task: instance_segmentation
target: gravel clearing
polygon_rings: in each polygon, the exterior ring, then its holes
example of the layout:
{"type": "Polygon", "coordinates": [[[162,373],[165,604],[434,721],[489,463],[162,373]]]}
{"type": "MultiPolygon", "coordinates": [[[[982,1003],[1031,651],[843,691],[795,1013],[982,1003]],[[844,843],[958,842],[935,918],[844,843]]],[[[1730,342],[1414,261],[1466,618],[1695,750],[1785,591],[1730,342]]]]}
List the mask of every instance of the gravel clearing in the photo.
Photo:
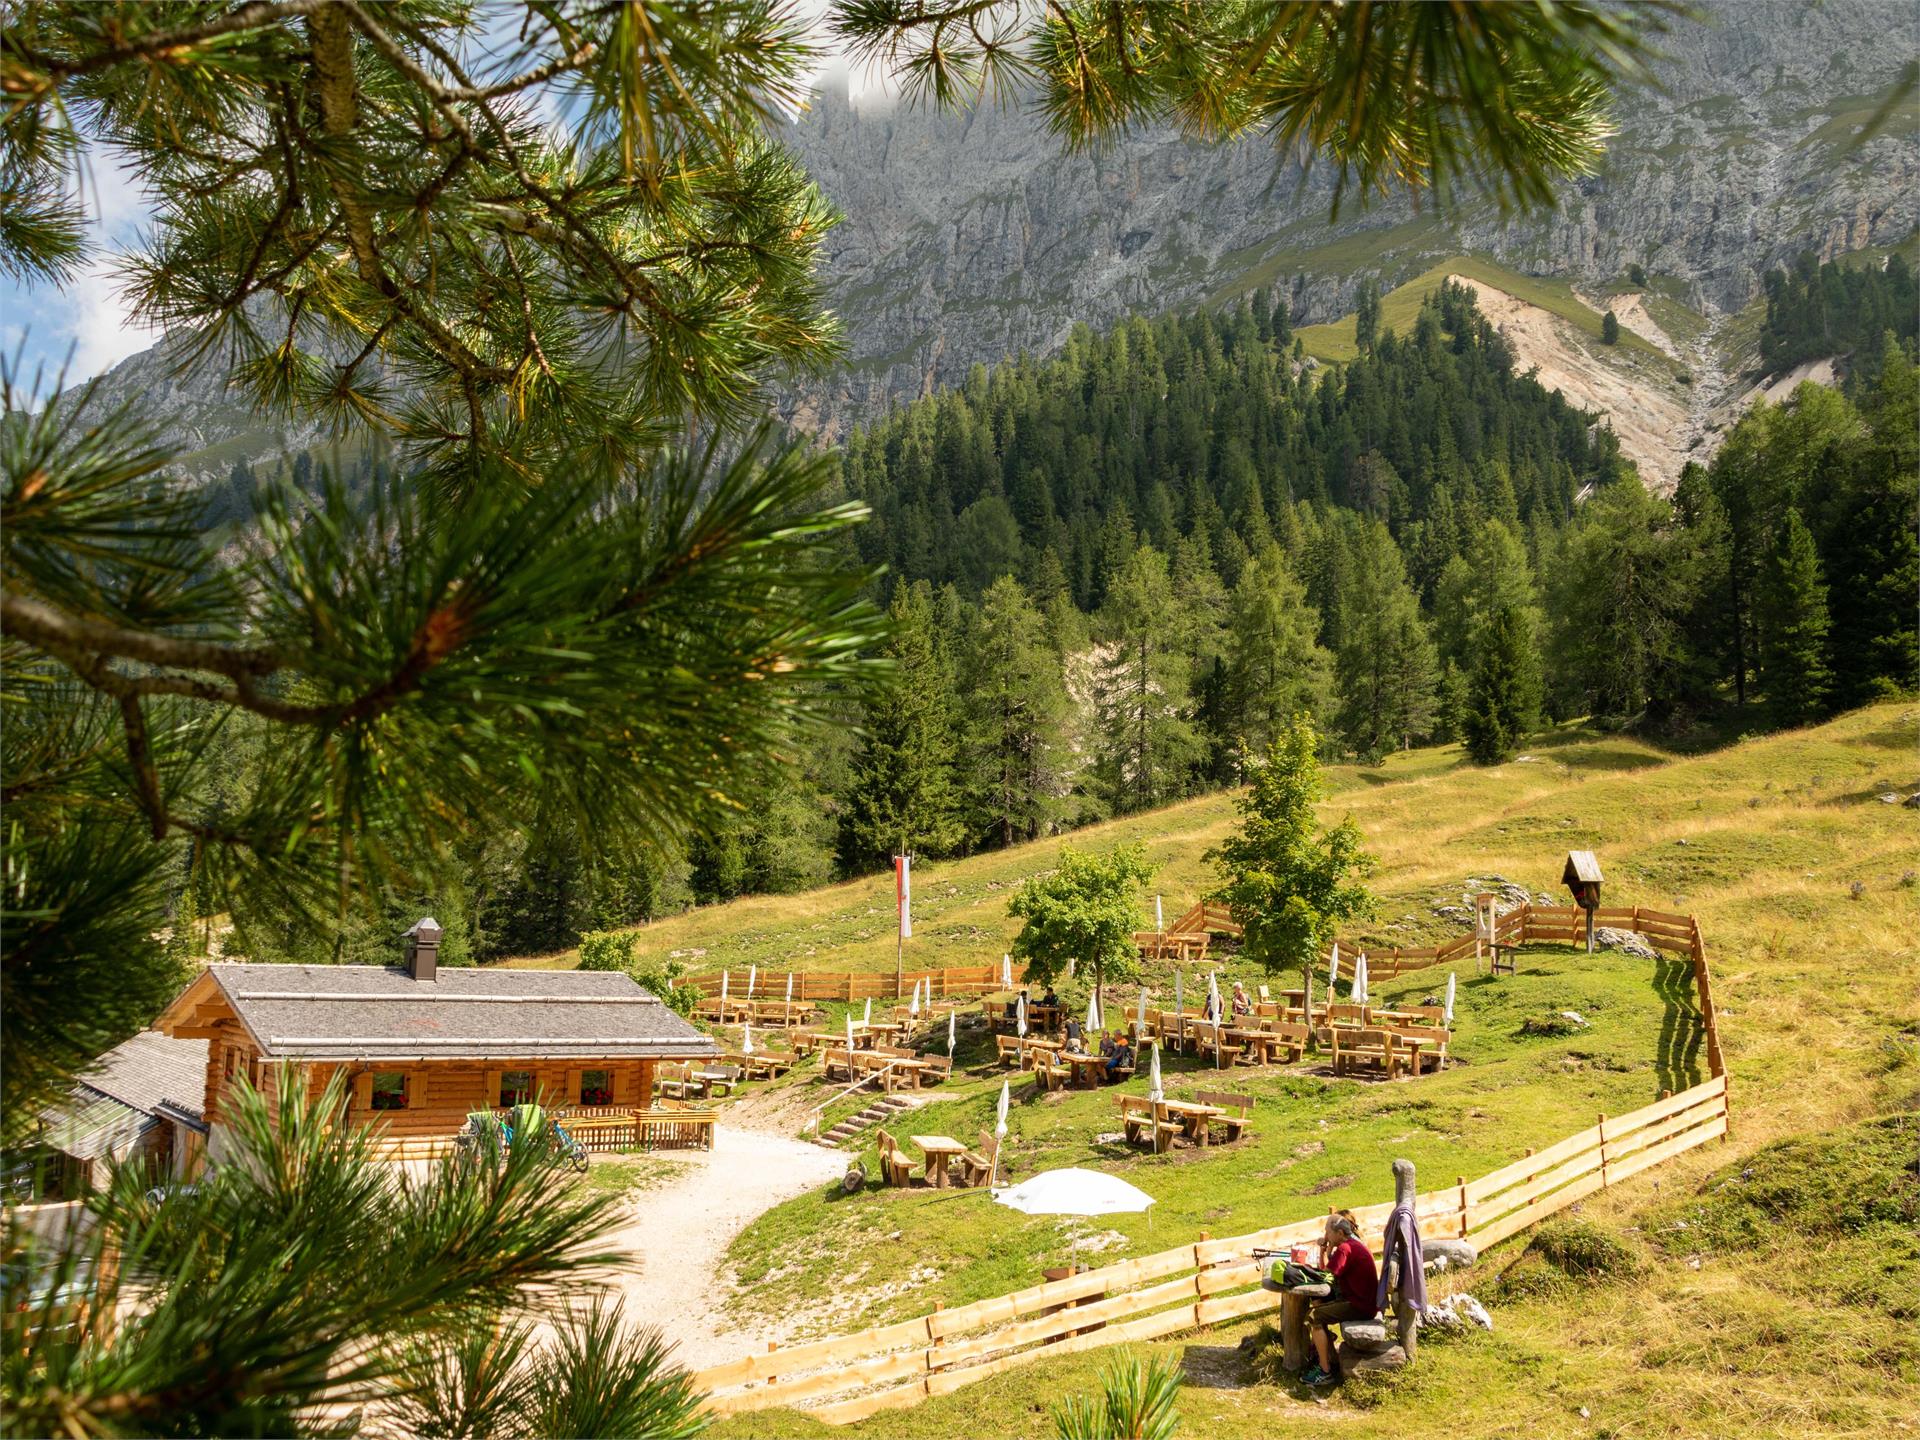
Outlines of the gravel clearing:
{"type": "Polygon", "coordinates": [[[621,1273],[614,1281],[630,1321],[661,1326],[676,1343],[675,1361],[695,1370],[765,1350],[766,1342],[783,1338],[773,1331],[741,1330],[725,1315],[725,1302],[738,1286],[724,1257],[733,1239],[758,1216],[789,1199],[838,1180],[846,1169],[847,1155],[792,1138],[792,1124],[782,1124],[779,1130],[755,1128],[756,1124],[778,1123],[771,1115],[761,1116],[750,1098],[724,1110],[712,1151],[677,1153],[681,1173],[632,1197],[630,1222],[609,1237],[611,1244],[632,1258],[638,1269],[621,1273]]]}

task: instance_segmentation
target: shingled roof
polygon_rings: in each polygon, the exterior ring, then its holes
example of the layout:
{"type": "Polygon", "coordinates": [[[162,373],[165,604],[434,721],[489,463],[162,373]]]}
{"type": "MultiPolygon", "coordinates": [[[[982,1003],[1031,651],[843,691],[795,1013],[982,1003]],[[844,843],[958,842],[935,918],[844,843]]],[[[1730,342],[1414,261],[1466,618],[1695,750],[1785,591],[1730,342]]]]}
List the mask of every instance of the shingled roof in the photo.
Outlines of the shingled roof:
{"type": "Polygon", "coordinates": [[[106,1053],[73,1088],[68,1100],[42,1114],[47,1144],[83,1160],[123,1152],[163,1118],[204,1131],[203,1102],[207,1060],[206,1043],[172,1038],[156,1031],[144,1031],[106,1053]]]}
{"type": "Polygon", "coordinates": [[[211,982],[268,1058],[336,1061],[486,1058],[695,1057],[719,1053],[716,1043],[623,973],[605,972],[439,968],[433,979],[417,980],[402,967],[210,964],[201,979],[161,1017],[161,1026],[199,1002],[211,982]]]}

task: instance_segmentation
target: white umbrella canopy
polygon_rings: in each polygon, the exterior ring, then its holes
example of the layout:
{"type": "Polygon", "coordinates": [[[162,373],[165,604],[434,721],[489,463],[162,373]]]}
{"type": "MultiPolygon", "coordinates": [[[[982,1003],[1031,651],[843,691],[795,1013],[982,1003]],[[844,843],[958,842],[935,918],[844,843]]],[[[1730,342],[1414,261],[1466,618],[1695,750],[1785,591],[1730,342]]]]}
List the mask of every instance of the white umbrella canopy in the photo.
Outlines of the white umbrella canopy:
{"type": "Polygon", "coordinates": [[[1098,995],[1096,991],[1090,992],[1086,1023],[1086,1027],[1089,1037],[1098,1031],[1101,1027],[1101,1019],[1098,1004],[1098,995]]]}
{"type": "Polygon", "coordinates": [[[1157,1042],[1152,1049],[1148,1098],[1156,1103],[1165,1099],[1161,1072],[1160,1048],[1157,1042]]]}
{"type": "Polygon", "coordinates": [[[1456,985],[1456,974],[1450,973],[1448,979],[1445,994],[1444,1024],[1451,1026],[1453,1020],[1454,1012],[1456,985]]]}
{"type": "Polygon", "coordinates": [[[852,1015],[850,1011],[845,1015],[846,1033],[846,1043],[849,1054],[849,1064],[851,1064],[851,1053],[854,1048],[854,1035],[852,1015]]]}
{"type": "Polygon", "coordinates": [[[1146,1014],[1147,1010],[1148,992],[1146,987],[1142,986],[1140,990],[1137,1019],[1138,1023],[1137,1030],[1138,1036],[1143,1039],[1146,1033],[1147,1023],[1146,1014]]]}
{"type": "Polygon", "coordinates": [[[866,997],[863,1015],[863,1024],[871,1025],[871,997],[866,997]]]}
{"type": "Polygon", "coordinates": [[[751,965],[746,992],[746,998],[752,999],[757,979],[757,965],[751,965]]]}
{"type": "Polygon", "coordinates": [[[947,1044],[950,1062],[954,1055],[956,1044],[956,1018],[957,1012],[950,1011],[947,1044]]]}
{"type": "Polygon", "coordinates": [[[1010,959],[1010,954],[1003,954],[1003,962],[1001,976],[1001,985],[1003,989],[1012,989],[1012,979],[1010,959]]]}
{"type": "Polygon", "coordinates": [[[1356,1004],[1368,1004],[1368,989],[1367,964],[1365,953],[1363,951],[1356,961],[1350,1000],[1356,1004]]]}
{"type": "Polygon", "coordinates": [[[728,998],[729,984],[729,975],[727,970],[723,969],[722,982],[720,997],[723,1002],[728,998]]]}
{"type": "Polygon", "coordinates": [[[743,1024],[743,1054],[751,1056],[754,1052],[751,1034],[751,1024],[743,1024]]]}
{"type": "Polygon", "coordinates": [[[916,981],[911,993],[909,1009],[910,1017],[917,1020],[920,1012],[920,982],[916,981]]]}
{"type": "Polygon", "coordinates": [[[1141,1190],[1116,1176],[1079,1168],[1067,1168],[1040,1173],[1018,1185],[993,1192],[995,1202],[1029,1215],[1066,1215],[1086,1217],[1143,1212],[1156,1202],[1141,1190]]]}
{"type": "Polygon", "coordinates": [[[792,1002],[793,994],[794,974],[789,972],[786,979],[786,990],[785,999],[788,1004],[792,1002]]]}
{"type": "Polygon", "coordinates": [[[1209,971],[1208,982],[1208,1018],[1216,1024],[1221,1018],[1221,1004],[1217,982],[1217,977],[1215,973],[1209,971]]]}
{"type": "Polygon", "coordinates": [[[1027,1009],[1027,996],[1023,990],[1017,998],[1016,1009],[1017,1032],[1020,1038],[1024,1038],[1028,1032],[1027,1009]]]}
{"type": "Polygon", "coordinates": [[[1162,897],[1157,893],[1154,900],[1155,932],[1165,932],[1162,907],[1162,897]]]}
{"type": "Polygon", "coordinates": [[[1003,1088],[997,1103],[996,1118],[996,1135],[1003,1138],[1007,1132],[1007,1119],[1010,1095],[1008,1081],[1003,1080],[1003,1088]]]}

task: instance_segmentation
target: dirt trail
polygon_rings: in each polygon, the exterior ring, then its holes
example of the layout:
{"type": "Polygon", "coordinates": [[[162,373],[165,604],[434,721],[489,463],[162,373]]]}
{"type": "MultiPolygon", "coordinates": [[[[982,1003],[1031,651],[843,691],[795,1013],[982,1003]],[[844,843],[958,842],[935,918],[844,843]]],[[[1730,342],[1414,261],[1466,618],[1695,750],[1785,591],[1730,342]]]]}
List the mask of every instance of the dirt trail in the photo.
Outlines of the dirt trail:
{"type": "Polygon", "coordinates": [[[634,1260],[638,1269],[621,1274],[615,1283],[632,1321],[660,1326],[678,1345],[675,1361],[695,1370],[763,1350],[779,1333],[737,1329],[725,1314],[725,1301],[739,1286],[724,1259],[728,1246],[753,1220],[780,1203],[837,1180],[845,1171],[847,1156],[794,1138],[799,1113],[784,1089],[744,1099],[725,1110],[711,1151],[674,1154],[677,1173],[663,1184],[640,1191],[633,1199],[630,1222],[610,1237],[611,1243],[634,1260]]]}

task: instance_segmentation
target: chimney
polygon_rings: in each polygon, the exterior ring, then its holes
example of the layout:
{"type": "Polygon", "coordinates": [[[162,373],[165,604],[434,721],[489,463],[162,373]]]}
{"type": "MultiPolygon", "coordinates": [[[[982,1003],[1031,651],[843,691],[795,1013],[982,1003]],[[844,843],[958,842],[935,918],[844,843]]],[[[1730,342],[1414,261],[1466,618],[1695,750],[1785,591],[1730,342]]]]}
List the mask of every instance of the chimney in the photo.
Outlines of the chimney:
{"type": "Polygon", "coordinates": [[[443,931],[432,917],[424,917],[405,933],[408,970],[414,980],[431,982],[436,980],[437,954],[443,931]]]}

